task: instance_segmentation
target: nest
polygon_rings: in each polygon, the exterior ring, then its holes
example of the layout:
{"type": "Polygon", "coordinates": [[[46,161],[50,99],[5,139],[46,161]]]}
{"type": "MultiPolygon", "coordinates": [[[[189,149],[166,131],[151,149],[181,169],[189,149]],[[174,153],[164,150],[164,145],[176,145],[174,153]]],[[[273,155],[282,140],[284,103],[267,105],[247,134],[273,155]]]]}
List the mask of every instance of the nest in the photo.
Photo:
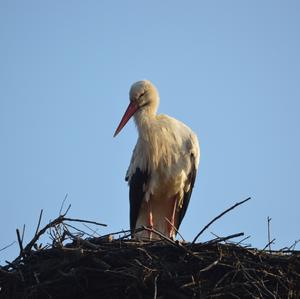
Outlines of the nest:
{"type": "Polygon", "coordinates": [[[143,228],[162,236],[160,241],[135,241],[130,238],[130,232],[120,232],[100,237],[88,237],[85,232],[76,228],[74,222],[92,223],[98,225],[104,224],[77,219],[67,218],[64,213],[40,230],[41,213],[37,230],[32,240],[24,248],[19,231],[17,233],[20,249],[20,254],[15,260],[0,268],[0,298],[147,298],[264,298],[300,298],[300,251],[286,249],[281,251],[259,250],[231,241],[235,238],[242,236],[242,233],[224,237],[219,237],[204,243],[196,243],[196,239],[190,243],[174,241],[149,228],[143,228]],[[45,246],[38,244],[38,239],[47,232],[50,236],[52,243],[45,246]]]}

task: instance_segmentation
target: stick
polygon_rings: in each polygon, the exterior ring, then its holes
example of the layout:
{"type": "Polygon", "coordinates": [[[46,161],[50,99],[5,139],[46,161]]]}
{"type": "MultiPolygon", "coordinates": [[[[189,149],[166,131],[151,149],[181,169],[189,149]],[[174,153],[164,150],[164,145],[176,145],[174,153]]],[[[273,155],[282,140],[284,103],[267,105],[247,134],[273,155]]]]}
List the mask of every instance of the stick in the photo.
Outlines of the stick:
{"type": "Polygon", "coordinates": [[[185,240],[178,230],[175,226],[175,225],[172,224],[166,216],[165,219],[172,227],[175,231],[181,238],[184,243],[185,241],[185,240]]]}
{"type": "Polygon", "coordinates": [[[145,226],[141,226],[144,227],[142,228],[150,232],[152,232],[156,234],[162,238],[164,240],[165,240],[173,245],[173,246],[178,247],[178,246],[175,241],[170,238],[169,238],[157,230],[153,228],[149,228],[145,226]]]}
{"type": "Polygon", "coordinates": [[[224,215],[238,206],[242,204],[251,199],[251,197],[248,197],[248,198],[242,201],[237,203],[226,210],[220,214],[207,224],[197,235],[192,242],[192,244],[194,244],[201,234],[213,223],[224,215]]]}
{"type": "Polygon", "coordinates": [[[22,231],[22,235],[21,240],[23,245],[24,236],[25,232],[25,225],[24,223],[22,231]]]}
{"type": "MultiPolygon", "coordinates": [[[[235,245],[240,245],[242,243],[246,240],[250,238],[251,237],[249,234],[248,236],[244,238],[235,245]]],[[[247,245],[247,244],[246,243],[246,245],[247,245]]]]}
{"type": "MultiPolygon", "coordinates": [[[[270,245],[273,244],[276,239],[275,238],[273,239],[269,242],[267,244],[262,250],[263,252],[268,246],[270,249],[270,245]]],[[[269,249],[270,252],[273,250],[269,249]]]]}
{"type": "Polygon", "coordinates": [[[123,236],[118,238],[117,240],[122,241],[120,240],[128,239],[126,238],[131,237],[132,240],[134,240],[135,233],[136,235],[137,233],[145,230],[142,226],[141,228],[135,229],[133,233],[131,230],[121,231],[114,233],[105,235],[100,237],[100,239],[106,238],[113,235],[121,233],[125,234],[123,236]],[[127,233],[128,232],[130,233],[127,233]]]}
{"type": "Polygon", "coordinates": [[[21,238],[19,229],[16,229],[17,237],[18,242],[20,250],[20,255],[24,254],[23,253],[23,248],[22,239],[21,238]]]}
{"type": "Polygon", "coordinates": [[[65,202],[68,196],[68,194],[67,192],[63,200],[60,208],[59,215],[62,215],[62,210],[65,202]]]}
{"type": "MultiPolygon", "coordinates": [[[[81,237],[80,238],[84,236],[85,235],[89,236],[90,237],[94,238],[94,236],[80,229],[75,227],[75,226],[68,224],[65,223],[64,226],[67,228],[71,228],[72,229],[77,231],[76,236],[72,234],[75,238],[76,239],[77,237],[81,237]]],[[[69,233],[71,231],[68,229],[69,233]]]]}
{"type": "Polygon", "coordinates": [[[159,274],[155,276],[154,283],[154,297],[152,298],[157,299],[157,281],[159,274]]]}
{"type": "Polygon", "coordinates": [[[67,214],[71,207],[71,205],[70,203],[67,209],[64,214],[61,215],[64,216],[67,214]]]}
{"type": "Polygon", "coordinates": [[[97,225],[107,227],[107,226],[108,225],[104,224],[97,222],[93,221],[85,220],[70,218],[63,217],[63,221],[70,221],[75,222],[88,223],[97,225]]]}
{"type": "Polygon", "coordinates": [[[98,234],[98,229],[95,229],[95,230],[88,226],[87,224],[83,223],[83,226],[90,230],[91,231],[93,235],[91,236],[95,238],[95,237],[99,237],[102,235],[98,234]]]}
{"type": "Polygon", "coordinates": [[[268,243],[269,251],[271,251],[271,245],[272,241],[271,243],[270,230],[270,223],[272,219],[272,217],[271,219],[268,215],[267,220],[268,234],[268,243]]]}
{"type": "Polygon", "coordinates": [[[26,246],[24,250],[26,251],[30,251],[33,245],[34,245],[41,235],[42,235],[50,228],[58,224],[62,223],[64,217],[60,215],[59,217],[58,217],[54,220],[47,224],[44,228],[37,232],[37,233],[34,237],[26,246]]]}
{"type": "Polygon", "coordinates": [[[202,260],[199,256],[195,255],[195,253],[184,246],[179,242],[177,241],[175,241],[170,238],[169,238],[157,230],[153,228],[149,228],[145,226],[143,226],[144,229],[150,232],[152,232],[156,234],[162,238],[164,240],[168,242],[175,247],[179,248],[183,250],[188,254],[189,254],[194,257],[198,259],[202,260]]]}
{"type": "Polygon", "coordinates": [[[294,250],[296,246],[300,241],[300,239],[298,240],[297,240],[287,249],[290,250],[294,250]]]}
{"type": "Polygon", "coordinates": [[[6,249],[10,247],[16,243],[16,241],[13,241],[13,242],[0,249],[0,252],[5,250],[6,249]]]}
{"type": "Polygon", "coordinates": [[[223,242],[227,240],[239,237],[244,235],[244,233],[243,232],[234,234],[224,237],[219,237],[213,240],[203,243],[203,245],[211,245],[217,243],[223,242]]]}
{"type": "Polygon", "coordinates": [[[46,225],[44,228],[37,232],[33,239],[28,243],[24,249],[25,252],[30,251],[32,247],[37,241],[40,237],[42,235],[50,228],[51,228],[66,221],[80,222],[85,223],[89,223],[102,226],[108,226],[105,224],[99,223],[94,221],[90,221],[78,219],[69,218],[65,217],[65,215],[69,209],[69,207],[66,212],[62,215],[60,215],[55,219],[46,225]]]}
{"type": "Polygon", "coordinates": [[[41,209],[40,213],[37,227],[35,233],[36,236],[37,234],[38,233],[41,221],[43,212],[43,209],[41,209]]]}

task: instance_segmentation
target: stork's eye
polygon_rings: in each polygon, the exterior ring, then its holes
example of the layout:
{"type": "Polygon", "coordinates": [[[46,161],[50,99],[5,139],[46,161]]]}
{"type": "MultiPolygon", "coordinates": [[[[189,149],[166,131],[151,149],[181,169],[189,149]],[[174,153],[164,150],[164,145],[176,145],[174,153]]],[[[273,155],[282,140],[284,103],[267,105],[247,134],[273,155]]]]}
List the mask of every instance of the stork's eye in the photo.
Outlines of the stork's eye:
{"type": "Polygon", "coordinates": [[[141,99],[141,97],[143,97],[146,93],[146,91],[145,91],[139,95],[137,99],[139,99],[137,100],[141,99]]]}
{"type": "Polygon", "coordinates": [[[140,94],[137,100],[138,102],[139,100],[139,108],[142,108],[150,104],[150,101],[145,98],[142,97],[146,95],[148,91],[146,89],[144,92],[140,94]]]}

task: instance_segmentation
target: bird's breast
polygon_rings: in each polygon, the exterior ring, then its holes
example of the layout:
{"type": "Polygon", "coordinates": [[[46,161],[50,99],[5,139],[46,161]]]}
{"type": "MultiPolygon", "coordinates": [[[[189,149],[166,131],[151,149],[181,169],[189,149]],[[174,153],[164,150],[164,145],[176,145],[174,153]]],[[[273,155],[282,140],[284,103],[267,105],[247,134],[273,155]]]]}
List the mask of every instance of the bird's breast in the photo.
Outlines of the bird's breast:
{"type": "Polygon", "coordinates": [[[127,174],[130,182],[130,177],[134,174],[137,168],[149,175],[149,179],[147,183],[144,187],[145,195],[145,200],[153,199],[154,200],[160,200],[163,198],[169,198],[177,194],[181,197],[186,187],[186,182],[191,169],[191,153],[196,157],[199,156],[198,143],[197,139],[192,131],[182,123],[167,116],[157,116],[157,119],[151,123],[145,123],[144,127],[139,127],[139,136],[127,174]]]}
{"type": "Polygon", "coordinates": [[[175,175],[171,175],[167,174],[163,171],[159,172],[156,172],[152,174],[147,190],[148,196],[149,197],[145,197],[154,201],[158,201],[170,199],[176,195],[181,195],[183,188],[184,183],[186,180],[186,176],[183,170],[180,174],[175,175]]]}

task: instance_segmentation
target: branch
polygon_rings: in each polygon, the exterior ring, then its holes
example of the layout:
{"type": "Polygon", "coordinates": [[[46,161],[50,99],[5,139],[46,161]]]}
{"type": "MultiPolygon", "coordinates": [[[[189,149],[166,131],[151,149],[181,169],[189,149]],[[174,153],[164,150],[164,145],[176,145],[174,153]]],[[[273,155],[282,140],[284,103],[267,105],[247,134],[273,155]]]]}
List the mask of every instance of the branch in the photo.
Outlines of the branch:
{"type": "Polygon", "coordinates": [[[220,214],[208,223],[197,235],[192,242],[192,244],[194,244],[201,234],[213,223],[224,215],[238,206],[246,202],[252,198],[250,197],[242,201],[237,203],[226,210],[220,214]]]}
{"type": "Polygon", "coordinates": [[[20,256],[23,255],[23,249],[22,238],[21,238],[19,229],[16,229],[17,237],[18,242],[20,250],[20,256]]]}
{"type": "MultiPolygon", "coordinates": [[[[34,237],[33,238],[26,246],[22,252],[29,252],[34,245],[40,237],[41,236],[49,229],[56,226],[57,225],[61,224],[65,221],[77,222],[94,224],[97,225],[102,226],[106,226],[108,225],[104,224],[98,222],[85,220],[69,218],[65,216],[68,210],[65,213],[60,215],[55,219],[46,225],[43,229],[39,230],[38,231],[38,227],[34,237]]],[[[42,212],[41,210],[38,226],[39,228],[41,218],[42,216],[42,212]]],[[[18,230],[17,233],[18,235],[18,230]]],[[[20,245],[20,240],[19,243],[20,245]]]]}
{"type": "Polygon", "coordinates": [[[63,221],[67,221],[78,222],[84,223],[95,224],[95,225],[107,227],[107,225],[105,224],[93,221],[85,220],[70,218],[63,217],[63,221]]]}
{"type": "Polygon", "coordinates": [[[272,217],[271,219],[268,215],[267,219],[268,233],[268,243],[269,251],[271,251],[271,244],[273,243],[273,239],[271,242],[270,224],[270,223],[272,219],[272,217]]]}
{"type": "Polygon", "coordinates": [[[36,236],[37,234],[38,233],[41,221],[43,212],[43,209],[41,209],[40,213],[37,227],[35,233],[36,236]]]}
{"type": "Polygon", "coordinates": [[[9,244],[0,249],[0,252],[5,250],[6,249],[10,247],[16,243],[16,241],[14,241],[9,244]]]}
{"type": "Polygon", "coordinates": [[[244,236],[244,233],[243,232],[234,234],[224,237],[219,237],[210,241],[203,243],[203,245],[211,245],[217,243],[223,242],[228,240],[231,239],[236,238],[242,236],[244,236]]]}

